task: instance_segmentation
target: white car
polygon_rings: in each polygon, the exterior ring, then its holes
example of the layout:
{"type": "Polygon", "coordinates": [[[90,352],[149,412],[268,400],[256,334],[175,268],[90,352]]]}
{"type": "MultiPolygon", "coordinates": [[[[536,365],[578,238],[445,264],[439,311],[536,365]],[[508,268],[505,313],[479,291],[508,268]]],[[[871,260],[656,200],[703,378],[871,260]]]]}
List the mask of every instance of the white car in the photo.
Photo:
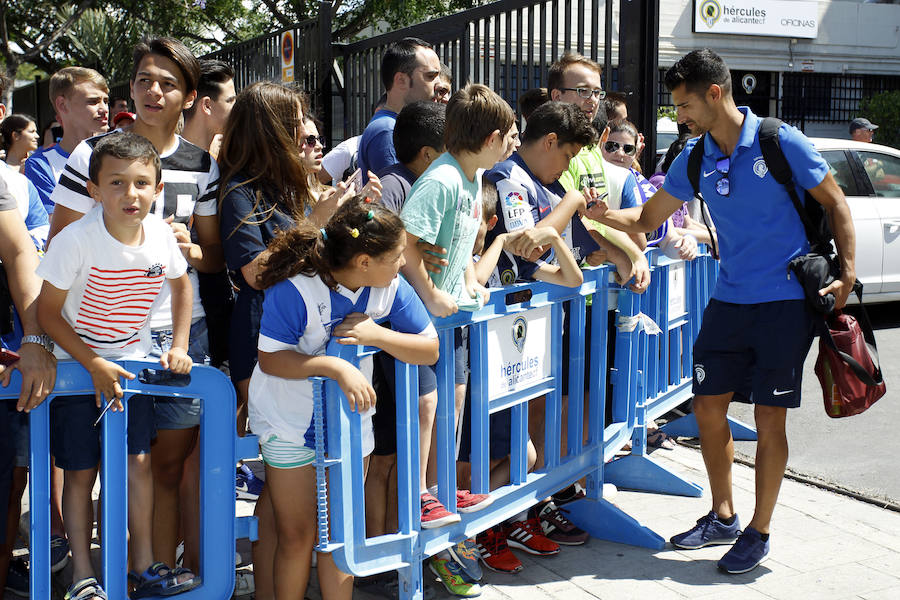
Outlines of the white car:
{"type": "Polygon", "coordinates": [[[830,166],[832,174],[844,193],[850,208],[856,230],[856,277],[863,283],[865,302],[883,302],[900,300],[900,150],[885,146],[842,139],[813,138],[812,142],[830,166]]]}

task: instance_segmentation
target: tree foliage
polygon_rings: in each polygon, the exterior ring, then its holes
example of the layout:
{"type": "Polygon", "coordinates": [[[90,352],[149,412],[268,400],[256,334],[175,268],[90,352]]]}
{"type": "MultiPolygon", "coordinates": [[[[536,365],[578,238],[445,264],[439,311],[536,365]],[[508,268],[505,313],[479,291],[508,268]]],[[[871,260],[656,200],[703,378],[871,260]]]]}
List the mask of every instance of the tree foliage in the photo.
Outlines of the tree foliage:
{"type": "MultiPolygon", "coordinates": [[[[484,0],[331,0],[327,2],[308,0],[82,0],[62,3],[43,0],[0,0],[0,55],[7,77],[14,77],[20,66],[27,63],[49,74],[64,66],[78,64],[96,69],[112,81],[122,81],[129,76],[131,46],[144,34],[173,36],[182,40],[198,55],[315,17],[321,6],[331,9],[335,40],[349,41],[368,31],[401,27],[468,8],[484,0]]],[[[10,90],[4,100],[8,103],[10,90]]]]}
{"type": "Polygon", "coordinates": [[[879,144],[900,148],[900,91],[885,91],[864,99],[861,103],[859,115],[868,119],[879,126],[875,140],[879,144]]]}

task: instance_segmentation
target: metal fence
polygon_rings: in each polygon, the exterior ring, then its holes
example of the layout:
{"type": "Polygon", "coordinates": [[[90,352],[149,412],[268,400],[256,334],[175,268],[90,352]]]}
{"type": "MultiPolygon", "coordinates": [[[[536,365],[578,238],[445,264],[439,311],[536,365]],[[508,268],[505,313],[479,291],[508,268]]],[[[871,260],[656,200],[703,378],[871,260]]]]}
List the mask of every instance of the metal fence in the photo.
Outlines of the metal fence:
{"type": "Polygon", "coordinates": [[[576,51],[598,61],[605,31],[602,0],[502,0],[459,13],[349,44],[335,44],[335,54],[344,74],[344,132],[346,136],[358,134],[364,129],[372,113],[372,105],[384,91],[380,79],[380,63],[382,55],[389,44],[408,36],[419,37],[433,44],[442,62],[450,66],[456,87],[468,82],[483,83],[493,89],[515,108],[520,94],[528,89],[545,85],[549,66],[565,51],[576,51]]]}

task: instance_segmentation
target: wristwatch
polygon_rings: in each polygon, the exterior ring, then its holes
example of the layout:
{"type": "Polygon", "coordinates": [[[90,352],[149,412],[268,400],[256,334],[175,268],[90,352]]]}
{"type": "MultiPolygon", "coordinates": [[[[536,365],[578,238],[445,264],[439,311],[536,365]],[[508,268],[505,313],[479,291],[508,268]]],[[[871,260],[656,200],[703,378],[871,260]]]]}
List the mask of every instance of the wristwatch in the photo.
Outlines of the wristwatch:
{"type": "Polygon", "coordinates": [[[47,352],[52,354],[55,346],[50,336],[46,334],[40,335],[26,335],[22,337],[21,344],[31,343],[41,345],[47,352]]]}

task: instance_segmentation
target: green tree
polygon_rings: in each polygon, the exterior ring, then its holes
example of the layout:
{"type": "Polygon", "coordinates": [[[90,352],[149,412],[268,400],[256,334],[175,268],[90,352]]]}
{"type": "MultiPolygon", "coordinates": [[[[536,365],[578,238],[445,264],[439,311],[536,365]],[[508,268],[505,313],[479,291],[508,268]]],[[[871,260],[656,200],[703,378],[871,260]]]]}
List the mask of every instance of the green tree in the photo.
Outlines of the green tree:
{"type": "Polygon", "coordinates": [[[900,148],[900,91],[885,91],[866,98],[861,102],[859,116],[864,117],[879,126],[876,138],[877,143],[900,148]]]}

